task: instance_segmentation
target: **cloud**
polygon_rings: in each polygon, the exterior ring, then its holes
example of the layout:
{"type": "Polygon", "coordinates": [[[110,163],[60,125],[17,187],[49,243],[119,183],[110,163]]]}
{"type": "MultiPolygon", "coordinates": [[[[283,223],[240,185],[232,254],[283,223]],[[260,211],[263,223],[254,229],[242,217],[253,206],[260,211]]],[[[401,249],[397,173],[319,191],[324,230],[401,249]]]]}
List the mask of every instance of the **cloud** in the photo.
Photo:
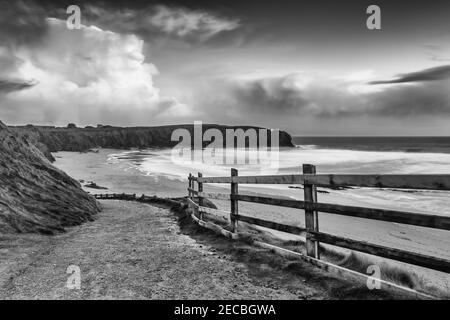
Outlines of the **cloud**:
{"type": "Polygon", "coordinates": [[[362,96],[353,90],[354,81],[350,81],[338,79],[333,79],[319,74],[307,73],[294,73],[283,76],[267,78],[247,79],[234,79],[226,82],[225,90],[227,98],[227,103],[234,107],[227,107],[234,109],[236,114],[245,113],[250,115],[256,113],[268,116],[284,116],[282,117],[309,116],[321,117],[330,116],[338,116],[342,114],[347,114],[353,110],[354,105],[353,100],[358,99],[362,96]]]}
{"type": "MultiPolygon", "coordinates": [[[[106,7],[89,5],[82,7],[82,21],[84,25],[81,30],[68,30],[65,26],[65,10],[58,12],[54,5],[48,12],[28,2],[8,2],[0,0],[0,117],[10,123],[65,124],[69,122],[88,124],[145,125],[200,120],[213,122],[258,124],[270,126],[276,121],[283,127],[291,123],[296,132],[300,122],[325,131],[324,123],[332,127],[336,122],[363,127],[361,119],[383,119],[376,128],[383,128],[385,119],[398,124],[413,118],[420,125],[425,116],[446,119],[450,116],[450,65],[442,66],[399,75],[386,80],[378,80],[371,71],[362,70],[340,77],[308,72],[302,72],[273,77],[261,76],[270,64],[272,59],[283,62],[283,51],[263,52],[263,57],[270,55],[269,60],[261,61],[260,53],[268,48],[265,40],[249,50],[231,51],[237,48],[232,44],[223,50],[226,38],[245,37],[246,27],[254,27],[261,36],[270,36],[269,32],[262,32],[249,20],[244,25],[241,19],[224,15],[216,11],[191,9],[174,6],[146,6],[142,8],[110,5],[106,7]],[[148,52],[158,56],[161,67],[169,76],[157,82],[158,70],[148,52]],[[162,95],[158,87],[170,90],[188,104],[182,103],[174,97],[162,95]],[[222,46],[220,51],[201,51],[203,43],[213,47],[216,42],[222,46]],[[211,59],[225,67],[211,68],[211,59]],[[47,14],[61,19],[46,19],[47,14]],[[185,52],[192,56],[183,60],[185,52]]],[[[299,60],[295,60],[297,64],[282,70],[296,70],[299,60]]]]}
{"type": "Polygon", "coordinates": [[[139,9],[140,10],[130,8],[115,10],[111,10],[98,6],[88,5],[83,10],[89,23],[95,24],[111,30],[123,33],[133,33],[138,35],[149,41],[153,40],[162,36],[166,37],[168,36],[178,39],[182,39],[192,41],[206,41],[221,33],[234,30],[240,27],[241,23],[238,19],[223,17],[205,10],[193,10],[181,7],[171,7],[163,5],[154,5],[139,9]]]}
{"type": "Polygon", "coordinates": [[[297,74],[281,77],[237,82],[230,87],[233,95],[240,103],[244,104],[249,108],[259,112],[283,112],[294,113],[308,106],[309,101],[305,97],[300,83],[301,79],[297,74]]]}
{"type": "Polygon", "coordinates": [[[445,65],[414,72],[399,75],[396,79],[390,80],[373,81],[369,83],[374,85],[379,84],[387,84],[402,83],[417,82],[434,81],[439,80],[450,79],[450,65],[445,65]]]}
{"type": "Polygon", "coordinates": [[[14,81],[10,80],[0,79],[0,94],[23,90],[31,87],[35,85],[36,85],[36,83],[30,82],[22,82],[14,81]]]}
{"type": "Polygon", "coordinates": [[[425,80],[425,82],[420,84],[404,86],[393,86],[386,89],[369,97],[370,104],[367,109],[367,114],[393,118],[412,117],[443,116],[450,116],[450,80],[435,81],[425,80]]]}
{"type": "Polygon", "coordinates": [[[214,97],[197,97],[202,101],[201,105],[207,112],[232,121],[238,121],[242,119],[269,119],[280,118],[288,122],[292,119],[308,118],[313,119],[350,119],[370,117],[374,118],[397,119],[414,118],[418,119],[431,116],[450,116],[450,80],[436,72],[434,77],[435,81],[429,81],[431,75],[424,73],[423,77],[419,77],[418,72],[413,79],[428,79],[421,82],[398,86],[392,85],[379,88],[375,88],[361,79],[348,77],[328,77],[323,75],[310,73],[297,73],[279,77],[248,79],[233,79],[211,82],[210,88],[205,88],[200,92],[214,92],[214,97]]]}
{"type": "Polygon", "coordinates": [[[204,11],[192,11],[180,8],[171,8],[164,6],[157,6],[155,9],[155,15],[148,17],[149,24],[158,28],[168,34],[173,34],[179,37],[184,37],[196,34],[201,38],[207,39],[223,31],[229,31],[238,28],[240,24],[237,20],[221,18],[204,11]]]}
{"type": "Polygon", "coordinates": [[[45,10],[31,2],[26,2],[21,0],[15,1],[0,0],[0,46],[7,46],[7,47],[20,45],[26,43],[27,45],[31,45],[40,41],[47,31],[46,14],[45,10]]]}
{"type": "MultiPolygon", "coordinates": [[[[429,58],[430,60],[440,62],[446,62],[450,61],[450,59],[446,53],[445,46],[436,44],[425,44],[423,46],[426,52],[426,54],[429,58]]],[[[443,43],[448,42],[448,38],[446,40],[444,36],[443,43]]]]}
{"type": "Polygon", "coordinates": [[[181,114],[185,106],[174,98],[161,96],[159,90],[153,83],[153,77],[159,72],[154,65],[145,61],[143,50],[143,40],[133,35],[125,35],[103,30],[94,26],[88,27],[82,26],[81,30],[69,30],[64,20],[48,19],[48,30],[38,46],[32,48],[22,47],[12,52],[19,63],[13,73],[20,79],[33,79],[38,83],[25,90],[11,92],[14,89],[22,89],[29,85],[20,83],[4,83],[4,89],[11,91],[2,101],[0,116],[8,122],[58,123],[76,122],[81,124],[96,123],[105,123],[126,125],[145,124],[158,118],[170,115],[172,108],[181,114]]]}

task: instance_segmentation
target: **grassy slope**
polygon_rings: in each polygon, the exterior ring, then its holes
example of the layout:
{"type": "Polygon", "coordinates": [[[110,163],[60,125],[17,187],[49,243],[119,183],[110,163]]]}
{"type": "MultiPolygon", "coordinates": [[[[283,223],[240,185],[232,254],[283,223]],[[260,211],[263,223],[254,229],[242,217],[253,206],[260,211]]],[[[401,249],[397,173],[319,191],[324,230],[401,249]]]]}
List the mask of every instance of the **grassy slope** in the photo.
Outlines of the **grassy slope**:
{"type": "Polygon", "coordinates": [[[99,209],[96,201],[81,189],[79,183],[60,170],[52,166],[39,150],[22,137],[18,136],[10,131],[4,124],[0,122],[0,234],[15,232],[38,232],[50,234],[61,231],[66,227],[76,225],[92,219],[99,209]]]}

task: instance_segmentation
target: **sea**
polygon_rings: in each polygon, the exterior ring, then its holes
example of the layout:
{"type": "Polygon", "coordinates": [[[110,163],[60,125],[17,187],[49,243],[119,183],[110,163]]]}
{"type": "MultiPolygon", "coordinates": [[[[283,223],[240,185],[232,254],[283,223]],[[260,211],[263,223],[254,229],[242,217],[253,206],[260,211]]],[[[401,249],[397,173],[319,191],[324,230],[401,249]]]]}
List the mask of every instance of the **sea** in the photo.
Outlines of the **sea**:
{"type": "Polygon", "coordinates": [[[221,156],[210,157],[205,150],[199,151],[192,151],[192,155],[185,152],[182,157],[171,149],[154,149],[125,151],[111,155],[110,160],[127,161],[139,167],[146,175],[162,175],[176,179],[185,179],[189,173],[201,172],[205,175],[212,176],[229,175],[231,166],[237,169],[243,174],[252,175],[269,173],[276,174],[299,174],[303,164],[312,164],[316,166],[318,173],[424,174],[450,174],[450,137],[293,137],[294,148],[279,148],[279,150],[259,152],[258,150],[239,149],[232,153],[222,150],[216,152],[221,156]]]}
{"type": "Polygon", "coordinates": [[[374,137],[370,136],[366,137],[357,137],[341,136],[337,137],[307,136],[299,136],[293,137],[293,141],[297,146],[305,148],[311,147],[314,148],[352,150],[369,151],[382,151],[391,152],[393,151],[415,153],[450,153],[450,137],[437,137],[429,136],[425,137],[421,136],[415,137],[414,136],[408,137],[387,137],[383,136],[379,137],[374,137]]]}

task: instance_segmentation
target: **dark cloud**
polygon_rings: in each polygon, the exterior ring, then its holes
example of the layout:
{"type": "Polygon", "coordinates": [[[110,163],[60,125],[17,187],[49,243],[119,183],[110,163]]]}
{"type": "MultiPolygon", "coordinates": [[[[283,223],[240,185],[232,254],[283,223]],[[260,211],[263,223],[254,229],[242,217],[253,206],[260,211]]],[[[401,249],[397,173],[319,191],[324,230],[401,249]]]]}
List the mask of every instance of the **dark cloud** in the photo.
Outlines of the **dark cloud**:
{"type": "Polygon", "coordinates": [[[31,81],[27,82],[14,81],[2,79],[0,79],[0,94],[5,93],[10,93],[10,92],[23,90],[34,86],[36,83],[31,81]]]}
{"type": "Polygon", "coordinates": [[[356,93],[350,89],[353,84],[335,79],[322,79],[310,77],[305,82],[303,74],[294,74],[283,77],[252,80],[239,80],[225,86],[214,82],[214,87],[224,92],[222,103],[216,101],[208,102],[209,111],[215,114],[226,110],[227,115],[235,118],[248,117],[257,113],[266,117],[282,117],[286,119],[294,117],[312,117],[318,119],[349,119],[361,117],[371,117],[391,119],[414,118],[433,116],[450,116],[450,80],[446,80],[442,72],[434,72],[434,77],[426,73],[420,78],[417,72],[414,79],[427,79],[410,85],[385,87],[380,91],[364,91],[356,93]]]}
{"type": "Polygon", "coordinates": [[[30,1],[14,1],[0,0],[0,46],[11,46],[25,44],[30,45],[39,42],[42,37],[46,34],[48,26],[46,20],[47,15],[45,9],[30,1]]]}
{"type": "MultiPolygon", "coordinates": [[[[161,39],[171,39],[180,40],[191,44],[195,43],[206,42],[219,35],[233,31],[240,27],[240,23],[239,19],[226,16],[214,11],[202,9],[190,9],[187,7],[156,4],[151,2],[144,7],[137,7],[133,4],[118,7],[95,2],[80,4],[82,15],[82,23],[86,25],[94,25],[104,29],[120,33],[135,34],[147,41],[152,42],[161,39]]],[[[54,10],[53,16],[64,20],[67,16],[64,7],[54,10]]]]}
{"type": "Polygon", "coordinates": [[[388,89],[370,96],[371,103],[366,113],[379,116],[399,118],[403,117],[438,116],[446,116],[450,115],[450,81],[438,81],[436,82],[426,82],[418,85],[410,86],[392,87],[388,89]]]}
{"type": "Polygon", "coordinates": [[[369,83],[374,85],[379,84],[387,84],[402,83],[419,82],[434,81],[439,80],[450,79],[450,65],[444,65],[446,66],[441,66],[427,69],[415,72],[403,74],[399,75],[397,79],[389,80],[373,81],[369,83]]]}
{"type": "Polygon", "coordinates": [[[294,83],[295,79],[291,76],[247,81],[243,83],[231,86],[232,95],[242,104],[255,111],[261,112],[276,113],[282,112],[285,113],[298,113],[301,109],[309,104],[309,102],[303,95],[301,90],[294,83]]]}

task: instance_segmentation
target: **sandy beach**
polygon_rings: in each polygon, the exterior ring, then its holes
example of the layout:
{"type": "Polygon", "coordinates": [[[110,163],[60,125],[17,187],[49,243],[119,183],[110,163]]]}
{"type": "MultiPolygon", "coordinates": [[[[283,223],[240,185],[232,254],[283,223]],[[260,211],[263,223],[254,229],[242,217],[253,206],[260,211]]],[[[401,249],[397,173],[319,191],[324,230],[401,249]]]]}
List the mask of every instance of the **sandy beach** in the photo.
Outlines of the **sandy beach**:
{"type": "MultiPolygon", "coordinates": [[[[180,197],[186,195],[187,182],[162,176],[146,175],[136,167],[126,162],[119,162],[111,161],[110,155],[121,151],[115,150],[102,149],[97,153],[81,153],[59,152],[54,154],[56,159],[55,165],[76,179],[86,182],[94,181],[97,185],[108,189],[94,189],[83,187],[87,191],[93,193],[131,193],[153,195],[164,197],[180,197]]],[[[450,259],[450,241],[449,232],[431,229],[363,219],[320,213],[320,227],[321,231],[378,244],[450,259]]],[[[304,215],[302,210],[276,207],[240,202],[240,213],[288,224],[304,226],[304,215]]],[[[448,291],[450,287],[450,278],[447,274],[388,260],[389,265],[397,266],[416,274],[421,286],[430,290],[438,289],[448,291]]],[[[246,186],[240,186],[240,192],[266,194],[283,197],[302,199],[303,190],[297,189],[283,189],[246,186]]],[[[338,203],[361,206],[369,205],[363,199],[359,200],[344,194],[355,190],[340,191],[328,190],[329,193],[319,194],[319,202],[338,203]]],[[[227,192],[226,186],[207,186],[205,192],[227,192]]],[[[229,204],[224,201],[214,201],[218,208],[229,211],[229,204]]],[[[266,230],[284,239],[296,239],[293,236],[266,230]]],[[[396,204],[384,204],[380,202],[378,207],[396,209],[396,204]]],[[[371,256],[370,259],[377,263],[387,260],[371,256]]],[[[356,190],[361,193],[367,193],[371,190],[356,190]]],[[[401,191],[398,196],[404,195],[401,191]]],[[[343,249],[332,248],[338,251],[343,249]]]]}

